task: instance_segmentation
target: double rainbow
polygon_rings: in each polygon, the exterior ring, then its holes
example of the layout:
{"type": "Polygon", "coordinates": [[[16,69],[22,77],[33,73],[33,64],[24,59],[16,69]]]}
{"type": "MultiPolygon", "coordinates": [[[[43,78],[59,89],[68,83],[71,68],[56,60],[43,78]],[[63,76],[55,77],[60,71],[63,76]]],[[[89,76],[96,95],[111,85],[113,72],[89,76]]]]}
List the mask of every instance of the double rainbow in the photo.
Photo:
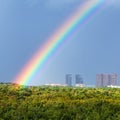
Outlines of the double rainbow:
{"type": "Polygon", "coordinates": [[[41,72],[42,68],[46,63],[52,56],[54,53],[66,40],[73,32],[76,28],[77,27],[83,23],[87,18],[95,13],[105,2],[105,0],[85,0],[84,4],[82,4],[70,18],[54,33],[53,34],[50,38],[49,37],[47,41],[43,46],[43,47],[38,50],[29,61],[22,69],[18,74],[13,81],[15,83],[22,85],[27,85],[32,79],[33,81],[35,76],[40,70],[41,72]]]}

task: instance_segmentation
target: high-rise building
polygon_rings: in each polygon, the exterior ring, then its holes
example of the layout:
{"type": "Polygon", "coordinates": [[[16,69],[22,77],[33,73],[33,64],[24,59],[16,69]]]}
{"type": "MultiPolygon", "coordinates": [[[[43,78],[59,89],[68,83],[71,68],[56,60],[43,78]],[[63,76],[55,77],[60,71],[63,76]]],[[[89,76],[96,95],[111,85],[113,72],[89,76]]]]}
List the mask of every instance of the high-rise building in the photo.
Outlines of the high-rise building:
{"type": "Polygon", "coordinates": [[[83,80],[80,74],[76,74],[75,77],[75,83],[78,84],[83,84],[83,80]]]}
{"type": "Polygon", "coordinates": [[[99,87],[103,87],[111,85],[116,86],[118,85],[118,78],[117,74],[97,74],[96,77],[96,86],[99,87]]]}
{"type": "Polygon", "coordinates": [[[72,74],[66,74],[66,83],[68,86],[72,86],[72,74]]]}

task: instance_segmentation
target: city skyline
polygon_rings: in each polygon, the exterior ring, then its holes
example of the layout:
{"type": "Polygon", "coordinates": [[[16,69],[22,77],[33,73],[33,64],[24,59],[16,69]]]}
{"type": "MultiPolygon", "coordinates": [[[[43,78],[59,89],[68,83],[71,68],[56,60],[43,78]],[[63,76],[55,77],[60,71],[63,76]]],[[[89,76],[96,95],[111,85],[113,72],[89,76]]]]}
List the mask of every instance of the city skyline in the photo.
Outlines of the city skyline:
{"type": "Polygon", "coordinates": [[[84,87],[103,87],[114,86],[112,87],[117,86],[119,86],[119,77],[117,73],[100,73],[95,75],[96,77],[95,82],[96,80],[96,84],[84,84],[85,80],[82,78],[86,76],[81,76],[81,74],[75,73],[77,74],[68,73],[70,74],[65,74],[64,84],[63,82],[63,84],[57,83],[49,83],[45,85],[58,86],[69,86],[84,87]]]}

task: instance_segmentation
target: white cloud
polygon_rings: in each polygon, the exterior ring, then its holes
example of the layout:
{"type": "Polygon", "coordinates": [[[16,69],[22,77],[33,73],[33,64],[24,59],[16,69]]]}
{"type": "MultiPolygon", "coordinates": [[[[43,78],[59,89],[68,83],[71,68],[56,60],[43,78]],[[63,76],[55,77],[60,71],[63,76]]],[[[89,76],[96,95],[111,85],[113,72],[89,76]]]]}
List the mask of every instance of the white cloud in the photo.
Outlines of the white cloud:
{"type": "Polygon", "coordinates": [[[37,5],[39,5],[43,7],[56,8],[63,6],[67,6],[71,4],[74,4],[78,2],[82,1],[84,0],[26,0],[26,2],[29,6],[33,7],[37,5]]]}
{"type": "Polygon", "coordinates": [[[113,7],[119,7],[120,9],[120,0],[108,0],[108,4],[113,7]]]}
{"type": "Polygon", "coordinates": [[[25,3],[31,7],[33,7],[39,4],[41,4],[39,3],[43,0],[28,0],[24,1],[27,2],[25,3]]]}
{"type": "Polygon", "coordinates": [[[48,0],[48,5],[51,5],[49,6],[53,5],[52,6],[57,5],[57,6],[62,5],[72,4],[77,2],[81,0],[48,0]]]}
{"type": "Polygon", "coordinates": [[[84,0],[48,0],[46,4],[47,6],[55,8],[58,7],[63,7],[61,6],[65,7],[78,3],[79,3],[84,0]]]}

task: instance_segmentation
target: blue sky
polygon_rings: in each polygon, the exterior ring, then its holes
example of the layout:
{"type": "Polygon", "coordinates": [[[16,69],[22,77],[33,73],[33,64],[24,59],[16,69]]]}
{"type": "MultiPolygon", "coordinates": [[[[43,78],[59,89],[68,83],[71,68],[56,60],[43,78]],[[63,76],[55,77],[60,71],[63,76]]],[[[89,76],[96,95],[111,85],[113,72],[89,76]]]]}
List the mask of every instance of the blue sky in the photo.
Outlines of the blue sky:
{"type": "MultiPolygon", "coordinates": [[[[52,60],[45,68],[41,75],[35,80],[30,82],[30,84],[35,85],[39,85],[49,83],[65,83],[65,74],[69,73],[73,74],[73,82],[76,74],[80,73],[83,78],[85,84],[89,84],[91,85],[96,83],[96,73],[117,73],[119,76],[120,70],[120,57],[119,53],[120,49],[120,4],[119,0],[111,0],[105,7],[105,8],[95,15],[81,28],[74,35],[69,42],[67,42],[52,60]]],[[[43,43],[51,36],[53,32],[59,28],[61,24],[69,18],[75,10],[84,0],[68,0],[64,1],[64,0],[59,1],[55,0],[46,0],[48,1],[40,0],[0,0],[0,61],[0,82],[11,82],[12,80],[19,72],[36,51],[40,47],[42,47],[43,43]]]]}

